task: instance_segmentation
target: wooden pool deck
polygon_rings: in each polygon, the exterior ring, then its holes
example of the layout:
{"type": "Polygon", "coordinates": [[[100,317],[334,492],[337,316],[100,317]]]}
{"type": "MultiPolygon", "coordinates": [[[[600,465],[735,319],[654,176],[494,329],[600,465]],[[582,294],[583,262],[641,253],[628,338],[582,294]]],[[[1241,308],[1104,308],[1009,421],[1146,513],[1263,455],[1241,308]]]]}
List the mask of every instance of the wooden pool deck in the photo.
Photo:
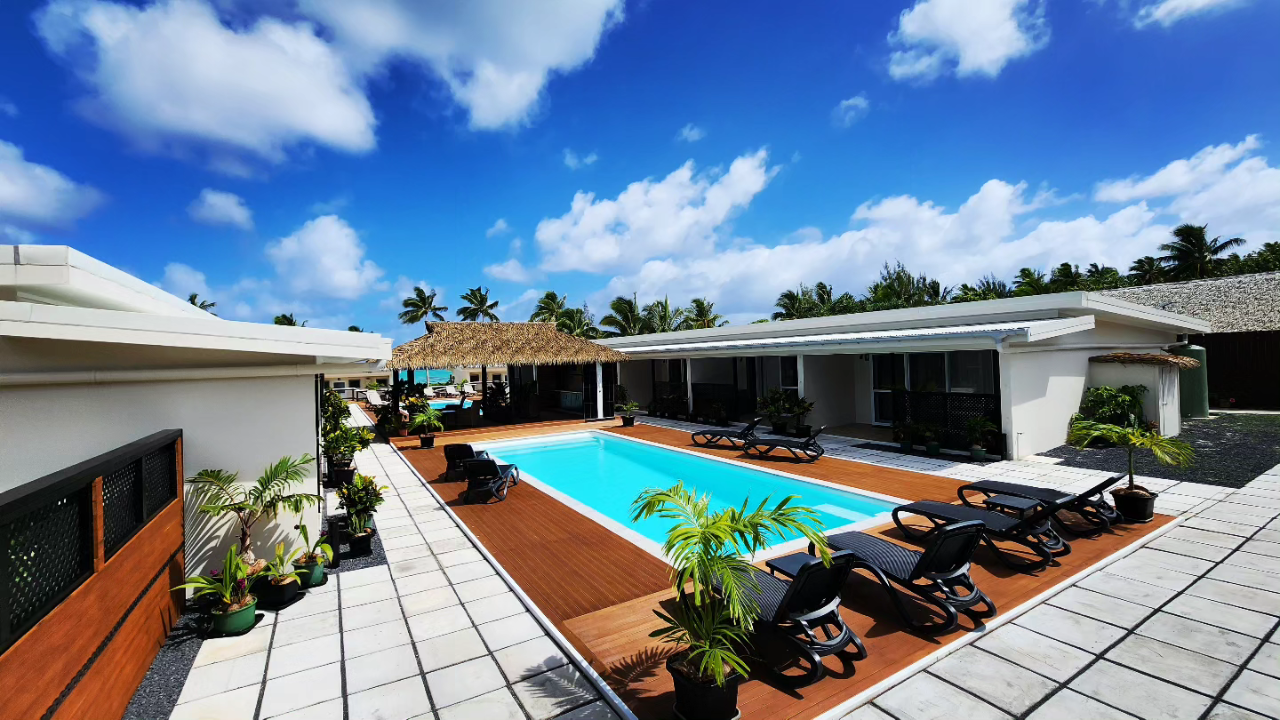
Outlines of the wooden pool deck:
{"type": "MultiPolygon", "coordinates": [[[[429,482],[542,611],[599,671],[641,719],[671,718],[671,680],[663,664],[669,650],[650,639],[647,634],[658,626],[652,610],[671,597],[666,564],[628,541],[527,483],[512,489],[505,502],[489,505],[462,505],[460,498],[465,483],[445,482],[442,450],[403,449],[405,457],[429,482]]],[[[813,718],[972,630],[972,621],[964,617],[961,628],[939,639],[906,632],[881,588],[857,573],[847,586],[842,614],[868,647],[869,658],[855,662],[827,658],[828,675],[820,682],[798,690],[785,689],[765,672],[756,673],[740,690],[742,718],[813,718]]],[[[505,431],[453,432],[439,442],[477,442],[599,428],[637,438],[896,497],[953,501],[960,482],[937,476],[827,458],[809,465],[747,457],[736,451],[693,448],[686,433],[645,425],[630,428],[574,422],[511,427],[505,431]]],[[[1151,525],[1125,527],[1097,539],[1072,541],[1073,553],[1061,559],[1060,565],[1031,576],[1004,569],[984,547],[975,558],[973,577],[1004,614],[1171,521],[1160,515],[1151,525]]],[[[906,545],[890,525],[872,531],[906,545]]],[[[760,651],[767,656],[772,652],[767,642],[760,651]]]]}

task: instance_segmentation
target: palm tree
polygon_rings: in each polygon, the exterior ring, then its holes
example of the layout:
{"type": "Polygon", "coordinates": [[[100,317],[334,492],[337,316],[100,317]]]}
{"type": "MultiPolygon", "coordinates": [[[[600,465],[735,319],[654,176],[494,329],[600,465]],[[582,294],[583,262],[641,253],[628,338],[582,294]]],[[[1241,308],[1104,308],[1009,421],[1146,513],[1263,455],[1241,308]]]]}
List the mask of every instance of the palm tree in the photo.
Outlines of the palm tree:
{"type": "Polygon", "coordinates": [[[567,296],[558,295],[555,291],[547,291],[538,301],[529,319],[530,322],[556,322],[567,307],[567,296]]]}
{"type": "Polygon", "coordinates": [[[348,331],[353,332],[361,333],[366,332],[362,328],[356,325],[351,325],[348,327],[348,331]]]}
{"type": "Polygon", "coordinates": [[[642,313],[635,296],[631,297],[617,296],[609,305],[610,313],[602,317],[599,324],[607,329],[606,334],[616,337],[630,336],[642,334],[649,332],[642,313]]]}
{"type": "Polygon", "coordinates": [[[943,286],[936,280],[931,279],[924,275],[915,276],[899,261],[895,266],[891,267],[886,263],[882,269],[879,280],[869,287],[864,305],[869,310],[881,310],[916,307],[946,303],[954,292],[951,288],[943,286]]]}
{"type": "Polygon", "coordinates": [[[276,315],[273,321],[275,325],[304,327],[307,325],[307,321],[297,322],[293,314],[291,313],[276,315]]]}
{"type": "Polygon", "coordinates": [[[1125,279],[1116,268],[1092,262],[1085,271],[1084,288],[1090,290],[1104,290],[1122,287],[1126,284],[1125,279]]]}
{"type": "Polygon", "coordinates": [[[483,321],[498,322],[499,318],[493,310],[499,305],[499,301],[489,301],[489,289],[478,286],[469,290],[459,297],[468,304],[458,309],[457,314],[463,321],[483,321]]]}
{"type": "Polygon", "coordinates": [[[200,503],[197,510],[202,514],[213,516],[233,514],[239,530],[239,545],[242,557],[251,564],[254,560],[251,542],[252,529],[260,520],[272,520],[282,509],[297,514],[307,507],[319,503],[319,495],[287,492],[291,487],[304,481],[314,460],[310,455],[305,454],[297,459],[287,456],[268,466],[252,485],[239,482],[238,473],[214,469],[203,469],[189,480],[200,503]]]}
{"type": "Polygon", "coordinates": [[[689,327],[698,329],[728,326],[728,321],[724,320],[722,315],[714,312],[714,303],[704,298],[692,298],[690,306],[684,310],[689,327]]]}
{"type": "Polygon", "coordinates": [[[975,287],[964,282],[957,290],[951,302],[967,302],[1000,299],[1012,297],[1013,291],[1006,282],[997,278],[989,273],[981,279],[975,287]]]}
{"type": "Polygon", "coordinates": [[[217,306],[217,302],[212,301],[200,300],[198,294],[193,292],[189,295],[188,302],[192,305],[213,315],[212,310],[217,306]]]}
{"type": "Polygon", "coordinates": [[[443,313],[448,311],[448,307],[435,305],[437,291],[427,293],[420,287],[414,286],[413,294],[402,301],[402,307],[406,308],[398,316],[401,322],[405,324],[415,324],[419,322],[428,323],[432,320],[444,322],[445,318],[443,313]]]}
{"type": "Polygon", "coordinates": [[[1134,454],[1136,450],[1147,450],[1153,453],[1156,460],[1162,464],[1180,467],[1186,467],[1194,461],[1194,451],[1191,445],[1180,439],[1165,436],[1144,427],[1126,427],[1087,420],[1077,420],[1070,426],[1067,440],[1071,444],[1084,449],[1092,441],[1099,439],[1127,449],[1129,482],[1127,488],[1131,492],[1135,491],[1134,464],[1134,454]]]}
{"type": "Polygon", "coordinates": [[[1024,267],[1018,273],[1014,281],[1014,296],[1024,296],[1044,294],[1052,292],[1045,276],[1041,271],[1024,267]]]}
{"type": "Polygon", "coordinates": [[[818,310],[817,301],[813,289],[801,283],[798,290],[787,290],[780,294],[775,303],[777,310],[772,315],[772,320],[787,320],[800,319],[817,316],[818,310]]]}
{"type": "Polygon", "coordinates": [[[587,339],[595,339],[599,337],[600,331],[594,324],[594,319],[586,306],[579,308],[565,308],[556,319],[556,326],[559,331],[572,336],[587,339]]]}
{"type": "Polygon", "coordinates": [[[1207,225],[1198,226],[1184,223],[1173,230],[1172,234],[1175,239],[1171,242],[1160,245],[1158,249],[1168,253],[1159,260],[1169,266],[1169,274],[1172,278],[1182,280],[1205,278],[1215,276],[1222,261],[1219,257],[1227,250],[1245,244],[1245,239],[1237,237],[1222,241],[1219,236],[1209,240],[1206,233],[1207,225]]]}
{"type": "Polygon", "coordinates": [[[1158,284],[1166,280],[1166,271],[1162,262],[1154,256],[1149,255],[1136,259],[1129,268],[1129,280],[1135,284],[1140,285],[1158,284]]]}
{"type": "Polygon", "coordinates": [[[1083,284],[1085,277],[1079,270],[1078,266],[1065,262],[1052,269],[1049,280],[1049,285],[1052,292],[1066,292],[1080,289],[1083,284]]]}
{"type": "Polygon", "coordinates": [[[656,301],[645,306],[642,312],[645,321],[651,332],[659,333],[672,332],[688,328],[685,311],[677,307],[672,307],[667,296],[660,301],[656,301]]]}

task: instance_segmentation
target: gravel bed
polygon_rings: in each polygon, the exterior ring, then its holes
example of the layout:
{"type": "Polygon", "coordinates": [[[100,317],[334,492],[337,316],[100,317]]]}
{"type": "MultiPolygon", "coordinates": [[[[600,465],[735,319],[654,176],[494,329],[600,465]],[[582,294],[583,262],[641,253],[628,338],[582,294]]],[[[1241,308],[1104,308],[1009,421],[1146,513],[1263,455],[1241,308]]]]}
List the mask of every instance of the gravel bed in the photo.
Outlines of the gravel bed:
{"type": "MultiPolygon", "coordinates": [[[[1160,465],[1149,452],[1139,451],[1135,456],[1135,470],[1138,475],[1238,488],[1280,463],[1280,415],[1215,415],[1205,420],[1183,420],[1181,437],[1192,445],[1196,453],[1196,462],[1187,469],[1160,465]]],[[[1063,459],[1066,465],[1085,468],[1121,472],[1127,468],[1127,453],[1123,448],[1089,446],[1086,450],[1064,445],[1040,454],[1045,456],[1063,459]]]]}

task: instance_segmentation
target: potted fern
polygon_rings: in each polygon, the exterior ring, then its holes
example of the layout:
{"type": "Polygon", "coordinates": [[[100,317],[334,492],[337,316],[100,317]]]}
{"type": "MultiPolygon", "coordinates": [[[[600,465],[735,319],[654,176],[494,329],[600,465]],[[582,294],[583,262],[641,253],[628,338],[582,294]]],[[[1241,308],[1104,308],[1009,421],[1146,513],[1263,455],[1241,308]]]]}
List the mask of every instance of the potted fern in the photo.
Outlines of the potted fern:
{"type": "Polygon", "coordinates": [[[982,461],[987,458],[986,447],[991,438],[997,431],[997,427],[987,417],[978,416],[971,419],[967,424],[967,430],[968,438],[971,444],[970,451],[972,460],[982,461]]]}
{"type": "Polygon", "coordinates": [[[1128,521],[1142,523],[1150,522],[1154,516],[1154,503],[1159,494],[1135,483],[1134,459],[1136,450],[1150,451],[1159,463],[1172,466],[1185,467],[1194,462],[1194,451],[1188,443],[1136,425],[1122,426],[1081,419],[1077,419],[1070,426],[1067,442],[1081,448],[1087,447],[1092,441],[1101,440],[1127,450],[1128,479],[1127,486],[1111,490],[1117,511],[1128,521]]]}
{"type": "Polygon", "coordinates": [[[830,563],[830,554],[814,509],[790,505],[796,496],[789,496],[770,508],[768,497],[751,511],[746,500],[740,508],[730,507],[712,513],[710,494],[700,495],[678,483],[670,489],[647,489],[632,503],[632,523],[655,516],[673,522],[662,548],[671,565],[671,580],[677,598],[672,614],[654,611],[665,626],[649,634],[679,648],[665,663],[675,685],[675,714],[682,719],[727,720],[738,717],[737,703],[738,685],[749,672],[742,653],[749,647],[756,607],[752,592],[758,590],[748,557],[790,533],[800,534],[813,544],[825,562],[830,563]]]}
{"type": "Polygon", "coordinates": [[[256,597],[249,592],[248,568],[241,558],[238,546],[233,545],[228,550],[221,570],[216,570],[205,576],[194,576],[187,578],[187,582],[172,589],[193,589],[193,598],[208,598],[214,601],[210,609],[211,633],[220,636],[240,634],[252,628],[256,621],[256,597]]]}
{"type": "Polygon", "coordinates": [[[759,401],[759,410],[767,417],[771,424],[771,430],[773,434],[785,435],[787,431],[791,401],[786,392],[777,388],[768,391],[759,401]]]}
{"type": "Polygon", "coordinates": [[[791,402],[790,407],[790,411],[796,422],[796,429],[795,433],[797,437],[808,437],[812,431],[812,427],[804,422],[807,416],[813,411],[815,404],[802,397],[801,397],[791,402]]]}
{"type": "Polygon", "coordinates": [[[355,555],[367,555],[371,550],[371,543],[377,529],[373,526],[373,516],[378,506],[384,502],[382,492],[386,487],[377,485],[373,477],[357,473],[353,482],[339,489],[337,493],[340,507],[346,510],[347,518],[347,529],[351,553],[355,555]]]}
{"type": "Polygon", "coordinates": [[[292,487],[302,482],[307,477],[307,468],[315,461],[310,455],[306,454],[296,459],[286,456],[266,468],[252,485],[240,484],[238,473],[217,469],[204,469],[188,480],[192,485],[192,495],[199,501],[198,512],[213,517],[231,515],[238,526],[240,547],[244,561],[252,567],[255,561],[252,545],[252,531],[259,522],[272,520],[283,510],[297,514],[319,502],[320,497],[314,494],[289,492],[292,487]]]}
{"type": "Polygon", "coordinates": [[[443,429],[443,415],[439,410],[428,405],[424,405],[417,413],[412,416],[408,427],[410,433],[418,433],[421,448],[435,448],[435,432],[443,429]]]}
{"type": "Polygon", "coordinates": [[[286,607],[298,598],[301,588],[301,580],[297,572],[291,569],[291,565],[300,553],[296,550],[286,555],[284,542],[278,542],[275,548],[275,556],[254,578],[253,588],[264,608],[276,610],[286,607]]]}
{"type": "Polygon", "coordinates": [[[333,559],[333,550],[327,542],[327,536],[321,535],[313,544],[310,539],[307,526],[303,523],[299,528],[304,547],[297,558],[293,560],[293,567],[299,576],[303,589],[323,585],[326,581],[324,570],[325,564],[333,559]]]}

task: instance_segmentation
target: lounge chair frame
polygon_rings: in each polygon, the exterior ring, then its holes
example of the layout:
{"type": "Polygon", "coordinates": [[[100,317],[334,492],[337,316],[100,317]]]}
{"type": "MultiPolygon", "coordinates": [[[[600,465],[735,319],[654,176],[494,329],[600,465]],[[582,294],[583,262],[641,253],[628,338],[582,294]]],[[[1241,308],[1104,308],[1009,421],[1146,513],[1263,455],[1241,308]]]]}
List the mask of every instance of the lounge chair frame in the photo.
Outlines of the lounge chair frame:
{"type": "Polygon", "coordinates": [[[781,449],[787,450],[793,459],[803,462],[810,463],[815,462],[825,454],[825,450],[817,441],[817,437],[824,431],[826,426],[821,426],[806,438],[802,440],[765,438],[755,437],[743,446],[743,452],[747,454],[756,454],[762,457],[769,456],[774,450],[781,449]]]}
{"type": "Polygon", "coordinates": [[[757,417],[740,430],[724,429],[707,430],[691,433],[691,440],[695,445],[705,447],[713,447],[720,446],[721,441],[726,441],[728,446],[735,449],[740,448],[757,439],[754,430],[763,421],[764,417],[757,417]]]}
{"type": "Polygon", "coordinates": [[[518,484],[520,479],[518,467],[513,465],[500,465],[493,459],[486,457],[463,461],[468,486],[463,496],[464,503],[471,503],[473,493],[486,493],[500,502],[505,500],[509,488],[518,484]]]}
{"type": "MultiPolygon", "coordinates": [[[[933,501],[921,501],[898,507],[892,511],[893,522],[908,538],[919,540],[930,539],[949,524],[971,520],[983,521],[982,539],[1004,565],[1021,572],[1032,573],[1042,570],[1054,562],[1054,558],[1071,553],[1071,547],[1052,527],[1050,520],[1064,505],[1059,502],[1042,502],[1028,515],[1018,518],[1002,513],[961,505],[954,505],[933,501]],[[995,538],[1019,544],[1038,555],[1038,560],[1016,560],[994,543],[995,538]],[[914,514],[931,522],[932,527],[924,531],[906,525],[901,519],[901,514],[914,514]]],[[[1069,496],[1064,502],[1072,500],[1076,496],[1069,496]]]]}
{"type": "Polygon", "coordinates": [[[853,568],[869,571],[884,588],[904,622],[914,629],[936,635],[948,633],[958,625],[958,613],[963,612],[976,619],[996,616],[997,609],[993,601],[977,587],[970,575],[971,557],[977,546],[982,542],[983,524],[978,520],[950,524],[938,529],[929,545],[923,552],[901,547],[881,538],[855,531],[828,536],[829,546],[834,550],[853,553],[855,560],[853,568]],[[903,593],[894,585],[920,598],[944,616],[941,622],[920,621],[913,616],[903,598],[903,593]],[[890,552],[902,559],[908,554],[916,556],[913,567],[905,574],[895,573],[892,562],[878,561],[874,554],[890,552]]]}
{"type": "Polygon", "coordinates": [[[958,496],[963,503],[972,507],[980,507],[970,494],[978,495],[983,499],[997,495],[1005,495],[1061,504],[1061,510],[1076,514],[1091,526],[1088,530],[1081,532],[1067,525],[1056,512],[1053,517],[1060,528],[1078,537],[1093,537],[1108,530],[1112,525],[1122,522],[1123,518],[1105,498],[1105,491],[1126,479],[1122,472],[1107,478],[1085,492],[1075,495],[1061,491],[1022,484],[991,480],[965,485],[958,489],[958,496]],[[1075,498],[1069,502],[1064,502],[1069,498],[1075,498]]]}

